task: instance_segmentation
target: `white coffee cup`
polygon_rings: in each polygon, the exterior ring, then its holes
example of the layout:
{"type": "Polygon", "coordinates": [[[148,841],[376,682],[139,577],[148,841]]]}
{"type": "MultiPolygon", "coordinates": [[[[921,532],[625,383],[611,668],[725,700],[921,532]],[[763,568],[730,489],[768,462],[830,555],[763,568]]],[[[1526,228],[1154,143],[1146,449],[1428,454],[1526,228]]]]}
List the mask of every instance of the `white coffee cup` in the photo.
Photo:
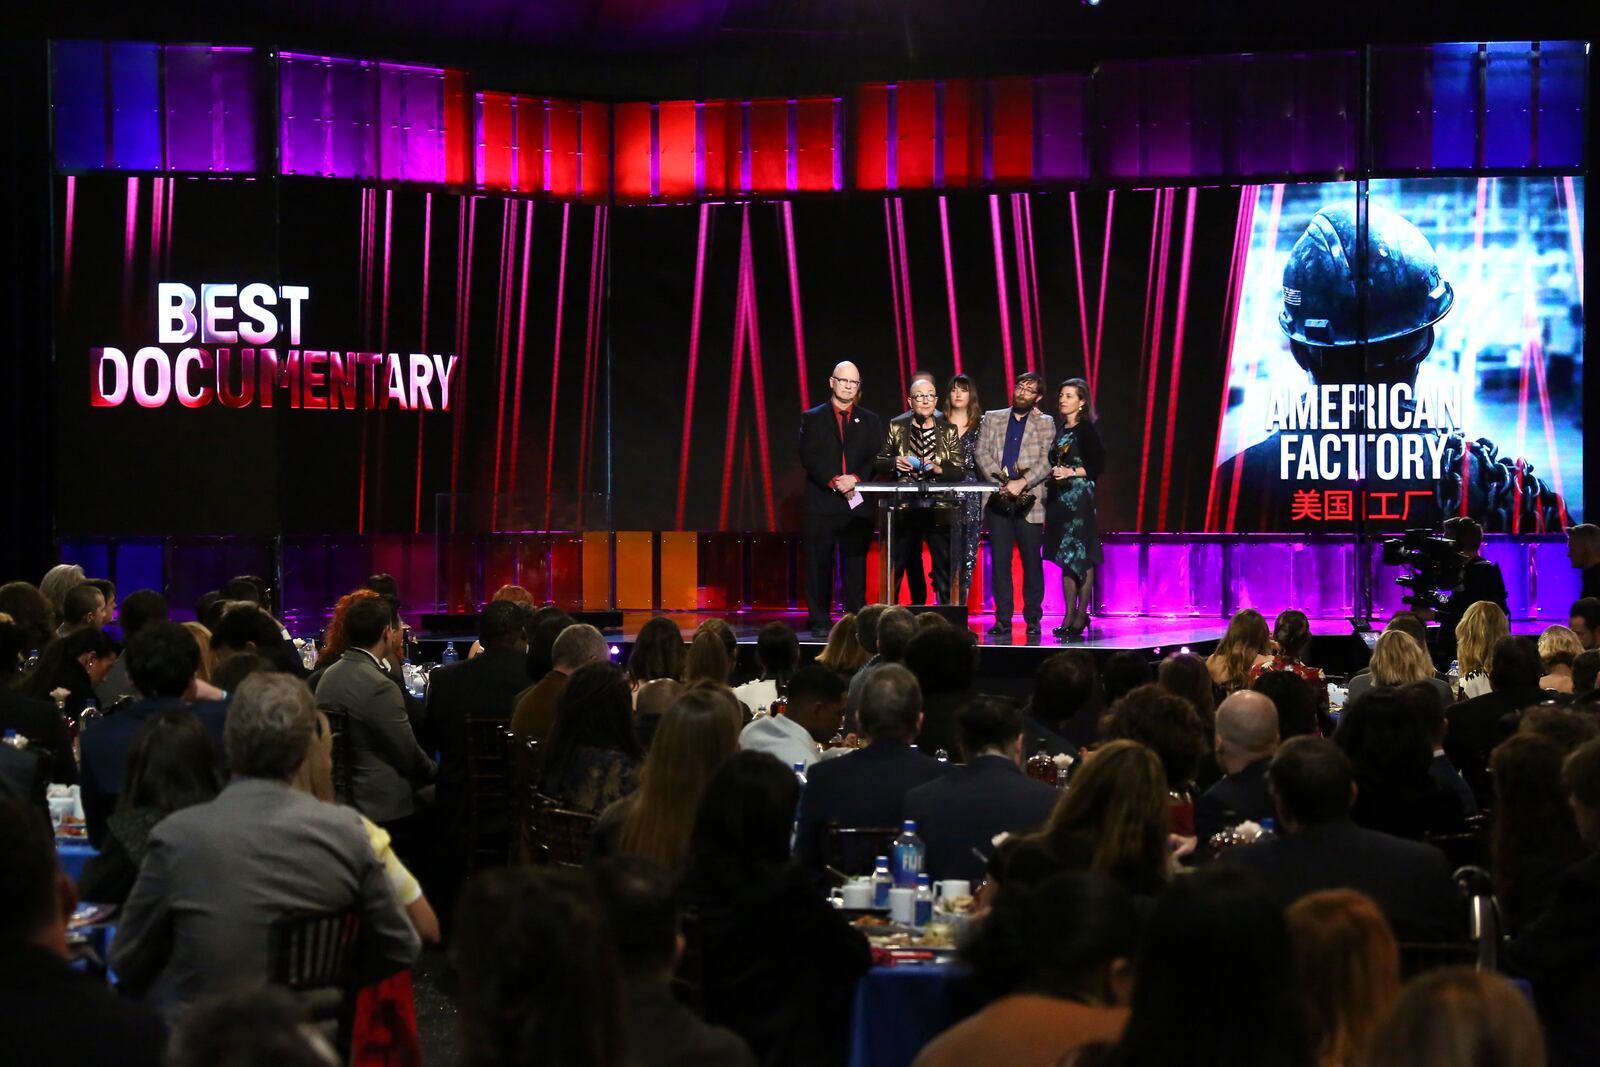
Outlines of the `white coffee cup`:
{"type": "Polygon", "coordinates": [[[874,886],[872,882],[863,880],[850,882],[841,887],[840,893],[844,908],[855,910],[864,910],[872,908],[874,896],[874,886]]]}
{"type": "Polygon", "coordinates": [[[908,926],[913,925],[915,921],[915,890],[908,887],[896,887],[889,890],[890,917],[893,922],[908,926]]]}
{"type": "Polygon", "coordinates": [[[967,897],[971,896],[971,884],[969,880],[948,879],[933,883],[934,898],[936,903],[947,901],[954,898],[967,897]]]}

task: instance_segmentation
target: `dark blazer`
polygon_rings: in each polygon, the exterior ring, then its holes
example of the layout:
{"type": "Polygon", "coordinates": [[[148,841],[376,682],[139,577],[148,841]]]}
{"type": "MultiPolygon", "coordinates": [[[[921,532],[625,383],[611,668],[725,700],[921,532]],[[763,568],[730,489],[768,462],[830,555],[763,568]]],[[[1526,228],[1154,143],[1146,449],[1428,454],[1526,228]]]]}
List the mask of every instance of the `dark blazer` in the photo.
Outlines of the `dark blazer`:
{"type": "Polygon", "coordinates": [[[1195,824],[1198,841],[1197,855],[1203,855],[1210,838],[1219,831],[1247,820],[1258,822],[1264,818],[1275,818],[1275,807],[1267,789],[1266,772],[1271,760],[1268,756],[1251,763],[1236,774],[1226,776],[1207,789],[1195,802],[1195,824]]]}
{"type": "Polygon", "coordinates": [[[431,778],[436,768],[416,740],[401,693],[368,652],[352,648],[326,669],[315,695],[318,708],[345,712],[349,719],[351,804],[375,823],[389,822],[412,815],[415,810],[414,786],[431,778]]]}
{"type": "Polygon", "coordinates": [[[1446,941],[1463,937],[1462,918],[1451,873],[1443,853],[1433,847],[1360,827],[1345,819],[1306,827],[1268,841],[1236,847],[1222,853],[1218,861],[1253,869],[1265,882],[1270,892],[1285,906],[1310,893],[1326,889],[1351,888],[1370,895],[1382,909],[1399,941],[1446,941]]]}
{"type": "Polygon", "coordinates": [[[5,1004],[7,1016],[3,1058],[8,1067],[92,1067],[108,1063],[124,1067],[159,1067],[164,1061],[166,1031],[159,1014],[113,993],[106,983],[75,970],[67,961],[41,947],[17,943],[0,949],[0,1002],[5,1004]]]}
{"type": "Polygon", "coordinates": [[[32,747],[49,748],[52,757],[50,781],[67,784],[77,783],[78,773],[66,722],[51,701],[29,697],[11,690],[0,689],[0,732],[14,728],[20,735],[29,739],[32,747]]]}
{"type": "Polygon", "coordinates": [[[897,481],[910,483],[924,481],[961,482],[966,476],[959,431],[941,415],[935,413],[934,420],[937,436],[935,451],[929,460],[940,465],[941,473],[936,476],[927,471],[911,472],[899,472],[895,466],[897,458],[916,454],[911,444],[910,434],[913,427],[914,413],[907,412],[890,419],[887,433],[875,464],[876,473],[881,476],[893,476],[897,481]]]}
{"type": "Polygon", "coordinates": [[[993,853],[993,838],[1002,832],[1023,833],[1040,829],[1048,819],[1060,795],[1054,788],[1029,778],[1006,756],[984,755],[906,794],[905,818],[914,820],[927,849],[924,868],[934,880],[967,879],[975,885],[984,877],[987,856],[993,853]]]}
{"type": "Polygon", "coordinates": [[[1600,999],[1600,912],[1595,903],[1600,897],[1600,855],[1593,855],[1569,869],[1558,884],[1553,904],[1510,942],[1503,955],[1506,969],[1533,982],[1535,1000],[1549,1043],[1551,1067],[1587,1065],[1600,1061],[1600,1015],[1593,1007],[1600,999]]]}
{"type": "Polygon", "coordinates": [[[186,706],[180,698],[143,699],[116,713],[89,722],[80,733],[81,795],[89,841],[98,848],[105,837],[107,820],[114,809],[120,792],[129,752],[138,729],[145,721],[159,711],[176,708],[193,711],[206,729],[218,754],[219,766],[224,766],[223,732],[227,711],[226,701],[205,701],[186,706]]]}
{"type": "Polygon", "coordinates": [[[958,711],[972,701],[976,694],[970,691],[924,693],[923,724],[916,743],[921,750],[932,756],[942,749],[952,758],[959,757],[959,732],[956,721],[958,711]]]}
{"type": "Polygon", "coordinates": [[[907,792],[946,773],[949,766],[901,741],[880,740],[849,754],[817,762],[808,771],[808,779],[800,802],[796,854],[800,862],[814,867],[821,864],[820,840],[823,824],[833,822],[846,827],[899,827],[903,819],[907,792]]]}
{"type": "Polygon", "coordinates": [[[1492,750],[1515,729],[1500,721],[1508,715],[1549,698],[1552,694],[1534,687],[1520,690],[1490,692],[1446,707],[1447,728],[1444,743],[1445,751],[1451,762],[1471,788],[1480,808],[1492,807],[1493,789],[1487,767],[1492,750]]]}
{"type": "Polygon", "coordinates": [[[1436,783],[1455,800],[1465,818],[1478,815],[1479,809],[1471,789],[1445,754],[1441,753],[1434,756],[1429,769],[1430,774],[1436,783]]]}
{"type": "Polygon", "coordinates": [[[466,782],[466,717],[511,719],[518,695],[530,686],[525,653],[515,648],[487,648],[476,657],[456,664],[435,669],[430,675],[424,713],[429,735],[439,747],[438,799],[444,818],[452,818],[459,813],[466,782]]]}
{"type": "Polygon", "coordinates": [[[884,437],[884,427],[878,415],[856,404],[850,412],[842,441],[831,399],[804,412],[801,417],[799,441],[799,457],[806,474],[805,505],[809,513],[820,516],[844,514],[850,511],[846,498],[829,487],[830,481],[841,474],[841,466],[860,481],[870,480],[884,437]]]}

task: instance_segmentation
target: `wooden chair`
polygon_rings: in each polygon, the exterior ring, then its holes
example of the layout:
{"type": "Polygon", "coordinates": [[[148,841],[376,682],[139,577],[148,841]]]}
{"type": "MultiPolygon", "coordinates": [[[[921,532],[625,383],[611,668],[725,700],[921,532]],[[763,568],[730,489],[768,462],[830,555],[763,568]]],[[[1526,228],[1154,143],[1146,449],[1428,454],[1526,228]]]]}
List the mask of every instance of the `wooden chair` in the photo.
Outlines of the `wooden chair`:
{"type": "Polygon", "coordinates": [[[473,871],[489,865],[505,863],[508,855],[510,814],[512,801],[509,721],[502,717],[484,718],[468,716],[466,722],[467,795],[469,822],[470,867],[473,871]]]}
{"type": "Polygon", "coordinates": [[[269,980],[293,990],[307,1006],[312,1024],[340,1050],[348,1050],[355,1002],[354,976],[354,955],[361,930],[360,915],[354,910],[326,913],[293,913],[280,918],[269,927],[269,980]]]}
{"type": "Polygon", "coordinates": [[[899,827],[844,827],[835,822],[825,822],[819,829],[820,837],[818,853],[824,865],[851,876],[871,875],[876,857],[889,854],[895,839],[901,831],[899,827]]]}
{"type": "Polygon", "coordinates": [[[597,816],[588,812],[564,808],[553,798],[536,794],[529,810],[529,856],[534,864],[581,868],[588,857],[597,816]]]}
{"type": "Polygon", "coordinates": [[[336,803],[348,805],[353,804],[351,777],[352,763],[350,749],[351,739],[348,713],[339,709],[321,708],[328,720],[332,737],[332,779],[336,803]]]}
{"type": "Polygon", "coordinates": [[[524,861],[530,857],[529,846],[530,819],[542,757],[542,745],[537,739],[512,736],[508,738],[511,791],[512,819],[512,840],[515,851],[514,860],[524,861]]]}
{"type": "Polygon", "coordinates": [[[1427,843],[1440,849],[1446,857],[1452,869],[1484,865],[1488,863],[1488,851],[1486,838],[1483,833],[1470,830],[1466,832],[1448,834],[1430,835],[1425,839],[1427,843]]]}

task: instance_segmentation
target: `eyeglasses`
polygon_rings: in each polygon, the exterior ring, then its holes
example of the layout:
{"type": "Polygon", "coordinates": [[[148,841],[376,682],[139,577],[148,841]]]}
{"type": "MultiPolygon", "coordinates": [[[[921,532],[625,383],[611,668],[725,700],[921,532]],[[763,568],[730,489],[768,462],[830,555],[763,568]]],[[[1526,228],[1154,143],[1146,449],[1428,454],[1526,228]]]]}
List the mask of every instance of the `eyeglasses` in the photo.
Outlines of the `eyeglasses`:
{"type": "Polygon", "coordinates": [[[830,381],[840,385],[856,386],[860,385],[860,379],[847,379],[830,376],[830,381]]]}
{"type": "Polygon", "coordinates": [[[938,400],[937,394],[931,393],[915,393],[910,395],[910,399],[913,401],[938,400]]]}

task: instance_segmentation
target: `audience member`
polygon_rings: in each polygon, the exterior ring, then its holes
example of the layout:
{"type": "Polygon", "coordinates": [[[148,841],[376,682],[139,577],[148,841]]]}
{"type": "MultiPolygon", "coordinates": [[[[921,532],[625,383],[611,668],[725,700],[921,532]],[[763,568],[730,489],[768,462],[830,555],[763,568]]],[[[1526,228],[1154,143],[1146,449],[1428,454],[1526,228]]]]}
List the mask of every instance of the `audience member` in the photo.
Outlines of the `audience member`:
{"type": "Polygon", "coordinates": [[[756,1061],[745,1041],[729,1029],[708,1025],[675,998],[672,990],[674,973],[682,959],[685,945],[672,878],[648,859],[632,856],[603,861],[593,868],[596,896],[607,919],[622,977],[622,1017],[630,1063],[636,1067],[755,1067],[756,1061]]]}
{"type": "Polygon", "coordinates": [[[1567,706],[1544,704],[1525,709],[1520,715],[1517,734],[1529,734],[1551,740],[1560,750],[1563,758],[1582,745],[1600,735],[1600,718],[1567,706]]]}
{"type": "Polygon", "coordinates": [[[1590,523],[1572,525],[1567,531],[1569,560],[1580,573],[1581,595],[1586,598],[1600,598],[1600,527],[1590,523]]]}
{"type": "Polygon", "coordinates": [[[1572,604],[1569,610],[1569,626],[1578,637],[1585,650],[1591,650],[1600,647],[1600,597],[1587,594],[1572,604]]]}
{"type": "Polygon", "coordinates": [[[724,619],[714,616],[702,621],[696,628],[690,640],[690,646],[699,634],[708,632],[714,634],[722,644],[728,665],[728,677],[720,679],[707,679],[726,685],[731,685],[731,680],[738,667],[738,642],[731,625],[724,619]]]}
{"type": "Polygon", "coordinates": [[[1239,690],[1225,698],[1216,711],[1215,756],[1225,776],[1199,797],[1195,804],[1195,823],[1198,857],[1204,858],[1210,841],[1215,834],[1245,821],[1260,822],[1275,815],[1275,810],[1266,783],[1266,771],[1279,744],[1277,711],[1270,699],[1255,691],[1239,690]]]}
{"type": "Polygon", "coordinates": [[[1290,905],[1285,914],[1293,945],[1300,998],[1320,1067],[1354,1067],[1367,1062],[1373,1031],[1390,1008],[1400,990],[1399,946],[1381,911],[1369,897],[1352,890],[1328,890],[1310,894],[1290,905]]]}
{"type": "Polygon", "coordinates": [[[387,661],[403,636],[394,604],[381,596],[358,600],[348,608],[345,624],[350,646],[325,672],[316,692],[317,707],[343,713],[348,719],[351,805],[389,832],[402,856],[411,858],[420,845],[416,791],[433,779],[437,767],[417,741],[400,692],[389,677],[387,661]]]}
{"type": "Polygon", "coordinates": [[[1545,675],[1539,681],[1540,688],[1566,694],[1574,693],[1572,664],[1585,650],[1573,630],[1566,626],[1554,625],[1545,629],[1538,637],[1538,650],[1545,675]]]}
{"type": "MultiPolygon", "coordinates": [[[[199,664],[196,671],[196,678],[202,682],[215,685],[211,682],[217,660],[212,650],[212,633],[205,625],[193,620],[180,623],[194,638],[200,650],[199,664]]],[[[254,653],[248,652],[238,654],[260,658],[254,653]]]]}
{"type": "Polygon", "coordinates": [[[905,817],[906,796],[911,790],[943,775],[949,767],[913,745],[924,722],[921,692],[916,677],[902,665],[886,664],[869,678],[862,694],[861,729],[870,742],[864,747],[837,758],[820,761],[809,769],[807,784],[800,801],[795,850],[797,859],[814,869],[826,863],[850,874],[870,873],[873,856],[869,851],[826,856],[822,838],[826,825],[857,828],[898,828],[905,817]]]}
{"type": "Polygon", "coordinates": [[[584,666],[609,661],[609,646],[600,631],[591,625],[573,623],[562,630],[551,648],[551,668],[548,673],[516,695],[511,723],[513,736],[539,741],[542,745],[547,741],[556,719],[557,705],[571,675],[584,666]]]}
{"type": "Polygon", "coordinates": [[[39,650],[53,636],[55,608],[49,599],[36,587],[26,581],[13,581],[0,586],[0,614],[6,614],[22,632],[22,649],[25,653],[39,650]]]}
{"type": "Polygon", "coordinates": [[[20,737],[27,739],[34,757],[38,757],[43,749],[51,755],[47,765],[35,766],[33,758],[16,766],[25,768],[30,781],[37,771],[44,770],[49,782],[72,784],[78,781],[78,768],[67,723],[50,698],[28,696],[14,684],[19,675],[22,655],[27,638],[21,627],[0,621],[0,733],[14,729],[20,737]]]}
{"type": "Polygon", "coordinates": [[[1462,700],[1484,695],[1491,690],[1489,674],[1493,649],[1498,641],[1510,635],[1509,623],[1506,615],[1496,604],[1481,600],[1469,608],[1455,628],[1457,672],[1458,676],[1457,689],[1462,700]]]}
{"type": "Polygon", "coordinates": [[[1539,703],[1546,697],[1538,685],[1542,668],[1534,642],[1524,637],[1506,636],[1496,642],[1493,649],[1490,672],[1491,692],[1448,706],[1445,751],[1472,789],[1480,807],[1489,807],[1493,788],[1486,773],[1492,748],[1516,730],[1516,715],[1525,707],[1539,703]]]}
{"type": "Polygon", "coordinates": [[[338,1067],[340,1057],[311,1024],[305,1004],[285,988],[255,983],[197,1001],[174,1032],[168,1052],[167,1067],[338,1067]]]}
{"type": "Polygon", "coordinates": [[[800,663],[800,648],[794,630],[784,622],[772,622],[764,626],[758,633],[755,649],[756,658],[760,671],[759,677],[735,688],[735,696],[754,714],[768,710],[800,663]]]}
{"type": "MultiPolygon", "coordinates": [[[[930,755],[954,753],[958,746],[957,711],[975,696],[978,658],[976,642],[969,630],[945,626],[926,629],[916,634],[905,648],[903,663],[916,677],[922,700],[923,721],[918,737],[918,746],[930,755]]],[[[921,618],[940,617],[933,613],[924,613],[921,618]]],[[[865,710],[866,700],[864,692],[861,709],[865,710]]]]}
{"type": "Polygon", "coordinates": [[[1303,658],[1311,644],[1312,636],[1309,620],[1304,612],[1291,609],[1279,613],[1275,621],[1271,636],[1272,655],[1264,662],[1258,662],[1249,669],[1248,676],[1252,683],[1264,673],[1271,671],[1286,671],[1301,679],[1313,692],[1319,710],[1327,711],[1328,697],[1326,677],[1321,669],[1307,665],[1303,658]]]}
{"type": "Polygon", "coordinates": [[[1572,667],[1574,699],[1578,702],[1587,702],[1592,699],[1600,672],[1600,650],[1588,649],[1575,658],[1572,667]]]}
{"type": "Polygon", "coordinates": [[[889,610],[889,604],[868,604],[855,613],[858,644],[867,657],[859,668],[850,675],[847,697],[847,723],[856,724],[861,690],[867,676],[882,662],[878,644],[878,628],[883,614],[889,610]]]}
{"type": "Polygon", "coordinates": [[[116,617],[118,604],[116,586],[114,582],[109,579],[101,578],[90,578],[85,581],[99,590],[102,595],[102,608],[91,624],[103,629],[113,625],[116,617]]]}
{"type": "MultiPolygon", "coordinates": [[[[650,749],[662,715],[688,688],[681,682],[675,679],[657,679],[646,683],[637,690],[634,699],[634,730],[642,749],[647,753],[650,749]]],[[[741,723],[747,710],[740,705],[741,723]]]]}
{"type": "Polygon", "coordinates": [[[1562,786],[1561,773],[1566,752],[1555,741],[1529,733],[1518,733],[1495,748],[1490,764],[1495,800],[1491,817],[1490,850],[1496,897],[1510,933],[1520,930],[1551,906],[1561,877],[1588,854],[1562,786]]]}
{"type": "Polygon", "coordinates": [[[1430,682],[1412,684],[1400,690],[1402,701],[1420,722],[1431,746],[1432,758],[1428,771],[1438,786],[1454,799],[1464,819],[1478,815],[1479,809],[1471,789],[1451,761],[1444,748],[1444,738],[1447,730],[1445,702],[1430,682]]]}
{"type": "Polygon", "coordinates": [[[817,662],[849,679],[867,662],[868,654],[859,641],[857,626],[857,614],[847,612],[831,628],[826,646],[816,658],[817,662]]]}
{"type": "Polygon", "coordinates": [[[87,580],[69,588],[63,598],[61,610],[62,620],[56,635],[62,636],[78,629],[87,627],[99,629],[106,605],[105,596],[99,587],[87,580]]]}
{"type": "Polygon", "coordinates": [[[1557,1053],[1547,1061],[1545,1041],[1525,994],[1499,975],[1449,967],[1420,976],[1403,988],[1392,1010],[1373,1033],[1364,1067],[1537,1067],[1594,1062],[1590,1060],[1564,1062],[1557,1053]]]}
{"type": "Polygon", "coordinates": [[[280,673],[257,673],[243,683],[228,712],[226,739],[233,779],[216,799],[181,810],[159,823],[150,835],[147,854],[120,920],[109,960],[125,990],[147,996],[173,1022],[201,995],[236,981],[269,978],[269,928],[293,912],[325,913],[359,909],[363,935],[357,945],[356,972],[367,982],[411,963],[419,949],[418,937],[395,899],[357,814],[294,791],[289,785],[312,742],[316,721],[312,695],[301,681],[280,673]]]}
{"type": "Polygon", "coordinates": [[[780,714],[756,718],[743,728],[738,742],[741,749],[768,752],[790,767],[797,765],[808,769],[821,758],[821,745],[835,737],[842,729],[844,705],[847,687],[842,678],[826,668],[813,664],[796,671],[789,682],[785,710],[780,714]]]}
{"type": "MultiPolygon", "coordinates": [[[[1386,686],[1371,690],[1345,706],[1334,740],[1350,759],[1358,791],[1350,814],[1357,825],[1417,841],[1429,835],[1461,832],[1466,827],[1458,798],[1441,788],[1431,773],[1433,737],[1419,710],[1397,690],[1386,686]]],[[[1414,642],[1400,634],[1395,637],[1414,647],[1414,642]]]]}
{"type": "Polygon", "coordinates": [[[351,606],[362,600],[376,598],[380,595],[371,589],[361,588],[340,597],[336,602],[324,632],[321,647],[315,660],[313,673],[307,680],[314,692],[320,681],[321,673],[340,659],[351,646],[346,627],[346,620],[351,606]]]}
{"type": "Polygon", "coordinates": [[[1565,758],[1560,780],[1582,839],[1591,851],[1585,858],[1570,867],[1559,880],[1552,903],[1509,942],[1503,958],[1509,971],[1532,982],[1534,999],[1550,1043],[1550,1061],[1554,1067],[1575,1067],[1600,1060],[1600,1014],[1593,1009],[1600,994],[1600,919],[1594,904],[1600,897],[1600,740],[1592,740],[1565,758]]]}
{"type": "Polygon", "coordinates": [[[541,764],[538,792],[557,801],[562,807],[599,814],[609,805],[636,789],[643,754],[633,730],[632,702],[623,670],[607,661],[584,666],[572,674],[558,701],[556,719],[541,764]]]}
{"type": "Polygon", "coordinates": [[[1394,628],[1381,633],[1372,653],[1367,673],[1353,677],[1347,689],[1346,702],[1347,707],[1377,687],[1400,687],[1416,683],[1430,683],[1438,689],[1442,700],[1448,702],[1454,699],[1448,683],[1438,678],[1425,644],[1417,641],[1413,635],[1400,628],[1394,628]]]}
{"type": "MultiPolygon", "coordinates": [[[[643,857],[673,877],[681,874],[687,862],[694,819],[712,777],[738,749],[739,722],[719,692],[706,687],[686,691],[664,711],[640,773],[638,789],[607,807],[595,829],[596,852],[643,857]]],[[[665,679],[649,683],[646,688],[668,684],[665,679]]]]}
{"type": "Polygon", "coordinates": [[[721,636],[713,630],[702,629],[697,631],[688,648],[684,663],[683,680],[686,685],[704,682],[720,685],[727,685],[731,676],[734,663],[727,653],[721,636]]]}
{"type": "MultiPolygon", "coordinates": [[[[1383,632],[1397,630],[1410,636],[1417,642],[1418,646],[1426,650],[1429,646],[1428,629],[1427,625],[1419,615],[1409,610],[1402,610],[1394,613],[1385,625],[1383,632]]],[[[1373,684],[1370,678],[1370,668],[1363,668],[1350,677],[1347,689],[1347,699],[1363,692],[1373,684]]],[[[1447,681],[1446,675],[1436,670],[1433,675],[1443,681],[1447,681]]]]}
{"type": "MultiPolygon", "coordinates": [[[[167,598],[154,590],[142,589],[131,593],[122,600],[117,620],[121,630],[124,645],[149,622],[166,621],[169,615],[167,598]]],[[[119,700],[125,697],[137,699],[137,690],[129,675],[125,658],[119,657],[104,677],[95,687],[95,696],[101,709],[109,709],[119,700]]]]}
{"type": "Polygon", "coordinates": [[[1301,679],[1289,672],[1274,671],[1261,674],[1250,689],[1271,701],[1276,711],[1280,742],[1299,736],[1321,736],[1331,732],[1331,718],[1319,716],[1314,696],[1301,679]]]}
{"type": "Polygon", "coordinates": [[[127,899],[147,851],[150,833],[159,822],[174,812],[214,799],[220,786],[213,745],[198,717],[184,708],[166,708],[145,719],[133,739],[123,785],[99,852],[86,863],[78,885],[81,897],[97,903],[120,904],[127,899]]]}
{"type": "Polygon", "coordinates": [[[965,879],[976,885],[981,879],[996,836],[1003,833],[1027,833],[1043,827],[1058,799],[1057,790],[1022,774],[1021,716],[1009,700],[980,696],[961,709],[956,718],[965,765],[907,792],[904,818],[914,820],[926,846],[925,868],[934,880],[965,879]]]}
{"type": "Polygon", "coordinates": [[[1315,1063],[1295,983],[1292,946],[1280,904],[1262,892],[1257,882],[1235,869],[1212,867],[1175,881],[1161,896],[1149,921],[1137,961],[1131,1015],[1111,1061],[1124,1067],[1308,1067],[1315,1063]]]}
{"type": "Polygon", "coordinates": [[[81,773],[81,796],[89,841],[98,848],[103,844],[109,817],[115,809],[135,736],[144,722],[161,711],[186,706],[200,719],[217,750],[222,750],[226,704],[209,698],[210,687],[197,682],[196,674],[201,652],[193,636],[181,625],[170,622],[147,623],[129,642],[125,651],[131,678],[142,698],[118,713],[90,721],[80,735],[81,773]]]}
{"type": "Polygon", "coordinates": [[[1092,655],[1087,650],[1073,649],[1055,653],[1045,658],[1036,670],[1031,700],[1024,714],[1026,738],[1029,743],[1042,736],[1046,739],[1049,754],[1065,753],[1076,757],[1084,749],[1091,747],[1099,741],[1099,719],[1105,706],[1098,671],[1092,655]]]}
{"type": "Polygon", "coordinates": [[[1298,737],[1281,745],[1268,770],[1268,781],[1278,813],[1276,838],[1228,849],[1218,862],[1245,867],[1261,877],[1274,897],[1285,906],[1310,893],[1323,889],[1350,888],[1373,897],[1401,941],[1442,941],[1460,935],[1455,887],[1444,856],[1435,848],[1358,826],[1349,819],[1356,792],[1352,766],[1343,751],[1330,740],[1298,737]]]}
{"type": "Polygon", "coordinates": [[[1205,659],[1192,653],[1178,652],[1167,656],[1158,664],[1156,682],[1165,689],[1188,700],[1208,733],[1214,731],[1215,713],[1217,704],[1215,691],[1205,659]]]}
{"type": "Polygon", "coordinates": [[[848,925],[816,890],[809,874],[788,863],[799,784],[791,770],[767,753],[743,750],[723,764],[708,786],[698,812],[692,838],[690,865],[682,883],[682,901],[696,916],[688,950],[699,962],[705,1020],[739,1033],[762,1063],[824,1064],[845,1062],[855,982],[870,966],[870,951],[863,936],[848,925]]]}
{"type": "MultiPolygon", "coordinates": [[[[506,603],[518,605],[522,610],[521,614],[524,621],[525,640],[531,639],[533,626],[532,618],[537,606],[536,600],[531,592],[522,586],[514,584],[506,584],[496,589],[490,598],[489,604],[506,603]]],[[[474,659],[483,653],[485,647],[480,637],[470,645],[467,655],[468,660],[474,659]]],[[[480,627],[482,622],[480,613],[480,627]]]]}
{"type": "Polygon", "coordinates": [[[40,592],[51,606],[54,617],[49,628],[52,633],[65,621],[65,599],[70,590],[84,583],[86,575],[82,567],[76,564],[67,564],[63,563],[50,568],[40,582],[38,587],[40,592]]]}
{"type": "Polygon", "coordinates": [[[1112,705],[1101,721],[1101,734],[1104,739],[1124,738],[1137,741],[1154,751],[1162,762],[1170,790],[1183,791],[1190,787],[1199,760],[1204,751],[1203,727],[1189,702],[1153,682],[1132,689],[1112,705]]]}
{"type": "Polygon", "coordinates": [[[1113,704],[1134,689],[1153,682],[1153,674],[1150,663],[1143,653],[1125,650],[1113,653],[1107,660],[1103,672],[1104,698],[1107,705],[1113,704]]]}
{"type": "Polygon", "coordinates": [[[1090,871],[1115,878],[1129,894],[1152,897],[1160,892],[1172,872],[1165,776],[1158,757],[1147,747],[1126,739],[1111,741],[1088,754],[1042,830],[1035,835],[1007,840],[993,865],[1004,888],[1002,897],[1016,885],[1039,881],[1056,871],[1090,871]]]}
{"type": "MultiPolygon", "coordinates": [[[[277,667],[255,653],[246,652],[232,654],[205,679],[225,694],[234,691],[243,680],[250,675],[259,671],[274,671],[277,667]]],[[[206,646],[200,643],[203,664],[206,656],[206,646]]],[[[204,675],[204,666],[197,676],[204,675]]]]}
{"type": "Polygon", "coordinates": [[[60,870],[48,823],[30,805],[0,798],[0,920],[0,993],[8,1015],[2,1055],[8,1067],[98,1067],[113,1063],[127,1067],[162,1067],[165,1030],[158,1015],[115,995],[103,980],[80,972],[70,964],[66,933],[78,900],[69,877],[60,870]]]}
{"type": "Polygon", "coordinates": [[[217,662],[236,652],[254,652],[271,662],[277,670],[303,677],[308,673],[298,650],[294,647],[281,623],[261,605],[247,602],[230,601],[217,622],[209,627],[212,632],[211,648],[217,662]]]}
{"type": "Polygon", "coordinates": [[[918,1055],[914,1067],[961,1067],[981,1063],[1007,1064],[1011,1067],[1054,1067],[1083,1046],[1118,1041],[1126,1024],[1133,987],[1132,963],[1140,936],[1140,918],[1126,892],[1115,881],[1100,874],[1076,873],[1056,876],[1036,885],[1007,887],[961,953],[975,984],[991,998],[983,1009],[942,1033],[918,1055]]]}
{"type": "Polygon", "coordinates": [[[81,626],[53,639],[46,645],[33,669],[23,678],[18,688],[23,695],[37,699],[49,699],[71,720],[76,721],[85,709],[96,704],[95,686],[103,680],[117,660],[117,652],[103,630],[92,626],[81,626]]]}
{"type": "Polygon", "coordinates": [[[1206,661],[1214,686],[1224,694],[1248,686],[1250,671],[1256,664],[1266,662],[1271,654],[1271,638],[1265,619],[1258,610],[1247,608],[1235,613],[1216,649],[1206,661]]]}
{"type": "Polygon", "coordinates": [[[529,630],[529,647],[526,672],[530,679],[543,679],[553,667],[553,647],[560,634],[577,622],[567,612],[552,605],[546,605],[533,612],[529,630]]]}
{"type": "Polygon", "coordinates": [[[628,1063],[620,974],[612,940],[589,878],[575,871],[517,866],[487,870],[469,883],[456,908],[450,955],[460,979],[458,1056],[461,1067],[515,1067],[537,1064],[567,1067],[623,1067],[628,1063]]]}
{"type": "Polygon", "coordinates": [[[684,673],[685,645],[681,631],[672,620],[663,616],[655,616],[645,622],[636,637],[627,660],[626,673],[634,693],[645,683],[660,678],[680,679],[684,673]]]}

